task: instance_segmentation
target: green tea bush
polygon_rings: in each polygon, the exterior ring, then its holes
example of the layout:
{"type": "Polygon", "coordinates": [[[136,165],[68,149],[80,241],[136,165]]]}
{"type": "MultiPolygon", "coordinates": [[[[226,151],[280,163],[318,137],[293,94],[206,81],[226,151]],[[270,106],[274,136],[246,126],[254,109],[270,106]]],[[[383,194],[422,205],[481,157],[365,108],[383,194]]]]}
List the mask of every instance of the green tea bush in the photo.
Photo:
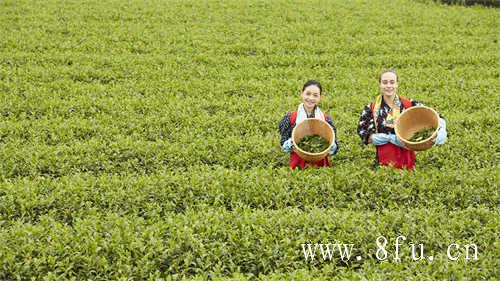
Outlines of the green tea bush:
{"type": "MultiPolygon", "coordinates": [[[[37,224],[16,221],[7,229],[2,230],[2,260],[9,262],[3,266],[3,278],[15,278],[16,274],[40,278],[47,274],[61,278],[93,279],[118,278],[146,279],[152,276],[164,277],[177,274],[187,275],[222,276],[238,272],[250,277],[279,272],[283,274],[306,268],[313,270],[323,269],[347,276],[353,273],[345,272],[349,268],[364,271],[372,277],[384,272],[393,277],[402,277],[421,271],[442,277],[466,265],[461,262],[452,263],[441,253],[450,241],[465,243],[473,239],[483,254],[493,250],[495,226],[493,215],[485,208],[471,208],[452,213],[431,208],[425,210],[409,209],[395,212],[387,211],[380,213],[366,212],[325,210],[314,208],[304,211],[293,208],[284,208],[276,211],[266,210],[237,209],[230,211],[208,207],[203,212],[189,211],[184,214],[169,213],[145,219],[113,212],[104,214],[91,210],[85,218],[77,219],[70,225],[54,221],[50,215],[44,215],[37,224]],[[413,243],[426,243],[428,253],[437,255],[436,262],[416,262],[407,268],[410,272],[399,272],[400,263],[389,260],[379,261],[373,258],[354,262],[347,262],[340,260],[306,262],[301,256],[301,244],[322,241],[336,242],[339,238],[361,246],[356,252],[375,257],[376,253],[372,246],[380,234],[393,239],[402,232],[411,237],[413,243]],[[443,270],[437,274],[432,270],[443,270]],[[417,227],[425,224],[425,228],[417,227]]],[[[494,254],[490,252],[472,265],[489,267],[494,265],[494,254]]],[[[468,276],[491,278],[493,273],[477,272],[468,276]]],[[[400,254],[408,256],[410,252],[405,250],[400,254]]]]}
{"type": "Polygon", "coordinates": [[[495,280],[499,173],[498,165],[499,102],[498,89],[498,10],[481,6],[469,7],[412,1],[280,1],[18,1],[9,0],[0,2],[0,199],[0,280],[387,280],[495,280]],[[387,67],[396,68],[400,76],[399,93],[433,107],[447,119],[448,143],[417,154],[416,171],[409,172],[374,166],[375,152],[373,146],[364,146],[355,132],[361,111],[377,94],[377,73],[387,67]],[[332,168],[289,170],[288,155],[280,150],[277,123],[284,114],[297,108],[301,86],[310,77],[322,82],[324,92],[319,106],[332,117],[338,129],[339,153],[332,157],[332,168]],[[305,260],[301,245],[309,243],[355,243],[353,254],[363,259],[305,260]],[[446,251],[451,243],[478,245],[478,260],[449,259],[446,251]],[[409,243],[425,244],[425,256],[433,255],[434,260],[411,261],[409,243]],[[375,241],[380,235],[388,238],[389,259],[379,261],[375,241]],[[399,250],[406,259],[394,261],[394,241],[400,234],[408,238],[399,250]]]}

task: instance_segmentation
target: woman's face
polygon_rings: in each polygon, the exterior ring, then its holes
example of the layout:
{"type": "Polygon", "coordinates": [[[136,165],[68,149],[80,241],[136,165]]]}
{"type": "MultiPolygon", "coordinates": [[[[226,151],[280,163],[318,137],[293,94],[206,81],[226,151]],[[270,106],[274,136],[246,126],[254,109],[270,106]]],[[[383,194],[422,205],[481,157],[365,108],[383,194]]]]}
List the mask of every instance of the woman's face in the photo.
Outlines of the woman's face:
{"type": "Polygon", "coordinates": [[[380,89],[380,92],[384,95],[390,97],[394,96],[397,92],[398,85],[397,78],[396,74],[392,72],[387,72],[382,74],[379,85],[380,89]]]}
{"type": "Polygon", "coordinates": [[[315,107],[320,100],[321,95],[320,93],[320,89],[315,85],[310,85],[304,89],[301,95],[302,97],[302,101],[307,110],[310,111],[315,107]]]}

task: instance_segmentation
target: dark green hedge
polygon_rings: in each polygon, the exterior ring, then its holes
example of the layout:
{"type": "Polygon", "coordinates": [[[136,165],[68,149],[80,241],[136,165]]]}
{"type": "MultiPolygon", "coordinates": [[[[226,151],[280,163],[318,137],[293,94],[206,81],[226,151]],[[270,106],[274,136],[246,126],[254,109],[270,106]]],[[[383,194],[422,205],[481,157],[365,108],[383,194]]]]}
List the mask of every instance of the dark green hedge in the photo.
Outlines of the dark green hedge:
{"type": "Polygon", "coordinates": [[[453,4],[470,6],[473,5],[481,5],[495,7],[500,7],[500,1],[498,0],[433,0],[436,2],[441,2],[447,4],[453,4]]]}

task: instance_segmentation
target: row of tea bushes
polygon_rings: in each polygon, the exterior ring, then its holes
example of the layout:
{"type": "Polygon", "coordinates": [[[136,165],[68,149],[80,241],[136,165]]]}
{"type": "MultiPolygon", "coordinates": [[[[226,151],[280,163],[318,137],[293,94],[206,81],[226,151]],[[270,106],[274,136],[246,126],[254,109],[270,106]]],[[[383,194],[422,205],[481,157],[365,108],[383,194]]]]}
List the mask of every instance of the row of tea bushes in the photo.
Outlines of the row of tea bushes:
{"type": "Polygon", "coordinates": [[[419,171],[414,175],[385,168],[374,171],[356,171],[354,165],[349,173],[339,169],[328,170],[312,169],[308,171],[297,171],[290,173],[287,167],[273,171],[262,168],[255,168],[245,171],[237,171],[207,166],[184,170],[166,171],[149,175],[134,175],[120,174],[96,177],[86,174],[82,174],[57,178],[15,179],[3,181],[0,185],[0,218],[6,223],[19,219],[26,222],[36,222],[44,215],[51,214],[55,220],[63,222],[71,221],[75,216],[81,216],[93,211],[105,212],[117,212],[146,218],[160,214],[193,210],[203,211],[207,207],[231,210],[246,206],[253,209],[276,210],[291,207],[302,209],[315,208],[334,208],[338,210],[379,211],[388,209],[421,208],[429,208],[438,206],[444,210],[462,210],[472,207],[480,207],[494,209],[499,199],[491,195],[492,188],[498,185],[498,177],[493,175],[496,169],[482,169],[466,175],[459,171],[444,173],[419,171]]]}
{"type": "MultiPolygon", "coordinates": [[[[281,274],[292,275],[297,271],[309,268],[314,276],[315,271],[341,276],[376,277],[380,274],[394,278],[422,274],[439,279],[451,277],[488,279],[495,277],[496,212],[484,207],[472,208],[451,212],[433,208],[396,210],[385,210],[378,212],[309,208],[305,210],[290,207],[277,210],[256,210],[241,208],[230,211],[209,207],[202,211],[194,210],[179,214],[172,213],[160,214],[147,219],[114,211],[105,213],[89,207],[86,214],[75,218],[71,225],[55,220],[57,211],[44,215],[35,223],[25,223],[18,219],[6,226],[3,219],[0,234],[0,280],[10,280],[32,278],[67,278],[100,280],[121,278],[146,280],[153,277],[196,276],[230,276],[239,272],[247,277],[271,274],[277,276],[281,274]],[[329,243],[354,244],[353,257],[362,256],[361,261],[353,258],[348,261],[337,258],[325,261],[317,257],[314,261],[305,261],[301,245],[305,243],[329,243]],[[476,244],[478,248],[477,260],[465,260],[464,252],[455,262],[447,257],[447,249],[451,243],[461,245],[476,244]],[[410,243],[424,244],[424,256],[433,256],[435,260],[408,260],[411,254],[410,243]],[[395,252],[394,240],[400,234],[408,238],[398,250],[403,262],[394,262],[395,252]],[[389,242],[384,248],[388,253],[386,261],[376,244],[378,236],[384,236],[389,242]]],[[[453,248],[453,256],[457,256],[460,250],[453,248]]]]}

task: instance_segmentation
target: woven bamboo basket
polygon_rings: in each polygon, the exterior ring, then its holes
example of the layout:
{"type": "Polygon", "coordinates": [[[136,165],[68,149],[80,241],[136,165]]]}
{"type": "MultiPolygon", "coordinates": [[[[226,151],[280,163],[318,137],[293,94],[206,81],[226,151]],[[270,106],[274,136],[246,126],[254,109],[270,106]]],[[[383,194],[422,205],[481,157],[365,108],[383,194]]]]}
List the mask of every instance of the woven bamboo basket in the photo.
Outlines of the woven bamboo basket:
{"type": "Polygon", "coordinates": [[[400,116],[395,126],[395,132],[397,136],[407,148],[413,151],[423,151],[433,147],[434,142],[429,141],[437,135],[437,129],[439,126],[439,116],[437,112],[430,107],[422,106],[416,106],[405,110],[400,116]],[[436,129],[430,137],[424,140],[417,142],[412,142],[408,140],[416,133],[422,130],[428,129],[430,128],[434,128],[436,129]]]}
{"type": "Polygon", "coordinates": [[[335,135],[333,130],[331,126],[325,121],[318,119],[313,118],[309,118],[300,123],[296,125],[292,132],[293,149],[299,156],[307,162],[316,162],[321,160],[328,155],[329,151],[334,144],[335,139],[335,135]],[[299,148],[297,144],[304,137],[308,136],[310,135],[319,135],[329,141],[329,147],[323,151],[319,153],[313,153],[307,152],[299,148]]]}

